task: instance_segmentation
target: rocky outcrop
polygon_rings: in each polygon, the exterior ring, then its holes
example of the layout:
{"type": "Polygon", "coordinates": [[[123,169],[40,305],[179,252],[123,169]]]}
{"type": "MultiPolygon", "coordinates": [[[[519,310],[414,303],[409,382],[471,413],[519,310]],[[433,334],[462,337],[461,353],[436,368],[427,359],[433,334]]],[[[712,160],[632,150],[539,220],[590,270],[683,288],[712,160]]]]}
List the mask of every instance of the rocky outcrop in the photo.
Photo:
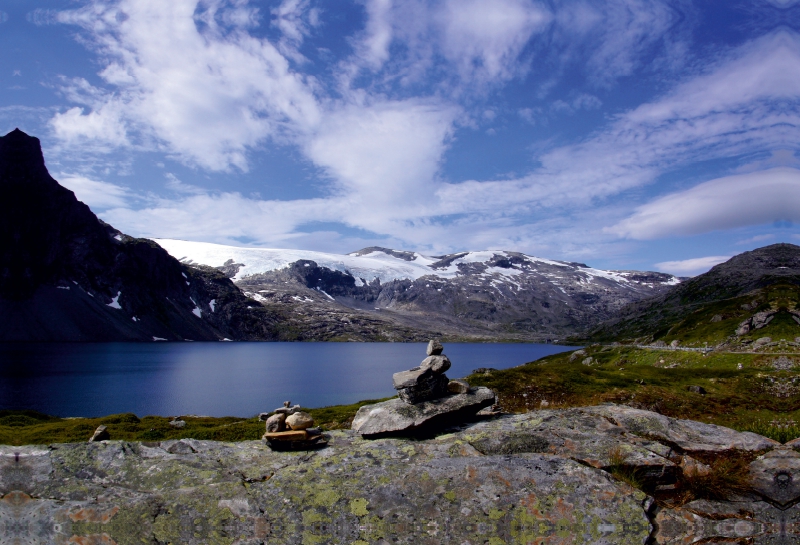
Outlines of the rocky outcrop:
{"type": "Polygon", "coordinates": [[[429,430],[434,431],[448,425],[457,424],[469,419],[481,410],[496,403],[496,397],[493,391],[484,387],[470,389],[466,392],[414,404],[409,404],[400,399],[395,399],[361,407],[353,420],[352,428],[358,433],[366,437],[376,437],[392,435],[412,435],[425,434],[429,430]]]}
{"type": "Polygon", "coordinates": [[[168,340],[275,340],[281,337],[280,316],[252,303],[221,273],[213,268],[184,266],[152,241],[127,236],[97,218],[72,192],[58,184],[47,172],[38,139],[16,130],[0,138],[0,241],[0,341],[145,341],[168,340]]]}
{"type": "Polygon", "coordinates": [[[576,544],[707,543],[792,543],[800,537],[800,458],[793,444],[782,445],[760,436],[616,405],[537,412],[475,421],[428,440],[392,438],[365,440],[351,430],[330,432],[326,449],[304,452],[276,452],[257,440],[231,444],[187,439],[155,443],[101,442],[34,447],[0,447],[0,543],[207,543],[211,544],[400,543],[572,543],[576,544]],[[735,456],[751,461],[748,488],[722,492],[726,497],[685,499],[676,503],[687,476],[709,471],[708,461],[735,456]],[[619,480],[627,473],[641,479],[643,492],[619,480]]]}

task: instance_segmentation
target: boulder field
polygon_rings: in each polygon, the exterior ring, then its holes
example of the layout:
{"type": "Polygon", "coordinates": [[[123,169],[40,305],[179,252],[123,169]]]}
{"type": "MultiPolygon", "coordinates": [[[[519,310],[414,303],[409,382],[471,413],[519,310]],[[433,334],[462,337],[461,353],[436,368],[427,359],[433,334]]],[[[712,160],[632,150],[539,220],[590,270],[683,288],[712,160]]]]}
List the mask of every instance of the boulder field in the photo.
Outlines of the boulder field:
{"type": "Polygon", "coordinates": [[[0,448],[0,543],[29,543],[342,544],[405,543],[424,544],[579,543],[592,544],[697,543],[794,543],[800,534],[800,455],[793,444],[783,445],[758,435],[617,405],[603,405],[480,418],[431,438],[363,438],[352,430],[328,432],[328,446],[310,451],[278,452],[259,441],[231,443],[190,440],[137,443],[111,440],[92,443],[0,448]],[[729,492],[722,498],[675,502],[668,497],[687,475],[703,475],[713,459],[746,459],[747,487],[729,492]],[[643,491],[626,484],[624,474],[634,476],[643,491]]]}

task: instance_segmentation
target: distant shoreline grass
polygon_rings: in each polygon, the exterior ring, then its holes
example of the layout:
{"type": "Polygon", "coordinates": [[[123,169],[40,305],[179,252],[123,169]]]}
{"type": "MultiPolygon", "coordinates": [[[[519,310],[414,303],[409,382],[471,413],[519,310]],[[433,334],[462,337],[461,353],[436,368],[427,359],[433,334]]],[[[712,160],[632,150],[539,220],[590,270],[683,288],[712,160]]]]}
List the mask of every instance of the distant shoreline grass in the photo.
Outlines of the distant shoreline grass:
{"type": "MultiPolygon", "coordinates": [[[[247,418],[235,417],[211,417],[181,416],[187,424],[182,428],[173,427],[169,423],[172,417],[152,416],[139,417],[131,412],[91,418],[71,417],[65,418],[57,417],[30,410],[0,410],[0,444],[12,446],[36,444],[87,442],[99,425],[105,425],[112,439],[119,440],[148,442],[189,438],[230,442],[260,439],[265,430],[265,425],[256,415],[247,418]]],[[[316,424],[327,430],[349,428],[355,414],[361,406],[384,400],[363,400],[354,404],[302,409],[312,415],[316,424]]]]}

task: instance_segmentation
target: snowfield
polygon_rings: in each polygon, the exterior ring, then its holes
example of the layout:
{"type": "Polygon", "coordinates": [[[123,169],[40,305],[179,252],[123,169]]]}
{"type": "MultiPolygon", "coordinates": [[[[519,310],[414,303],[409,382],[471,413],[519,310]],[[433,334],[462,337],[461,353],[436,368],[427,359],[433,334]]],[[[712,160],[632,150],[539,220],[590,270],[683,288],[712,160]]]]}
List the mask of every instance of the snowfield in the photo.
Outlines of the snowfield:
{"type": "MultiPolygon", "coordinates": [[[[359,279],[369,283],[378,278],[382,284],[395,280],[414,280],[430,275],[445,279],[453,278],[460,274],[458,264],[487,263],[496,256],[511,257],[511,253],[504,251],[484,251],[468,252],[452,261],[446,267],[432,268],[441,258],[413,253],[413,260],[407,261],[381,251],[376,251],[362,255],[351,254],[343,255],[301,250],[239,247],[171,239],[152,239],[174,257],[183,262],[219,267],[231,260],[235,263],[243,265],[232,280],[237,281],[249,276],[285,268],[299,260],[315,261],[318,266],[349,274],[356,278],[356,284],[360,285],[359,279]]],[[[556,273],[563,267],[563,275],[585,274],[584,281],[590,283],[599,278],[625,284],[630,282],[627,271],[608,271],[530,256],[524,256],[530,271],[537,272],[537,266],[544,266],[540,274],[557,281],[561,275],[556,273]]],[[[513,278],[522,272],[516,268],[489,267],[484,274],[497,275],[513,282],[513,278]]]]}

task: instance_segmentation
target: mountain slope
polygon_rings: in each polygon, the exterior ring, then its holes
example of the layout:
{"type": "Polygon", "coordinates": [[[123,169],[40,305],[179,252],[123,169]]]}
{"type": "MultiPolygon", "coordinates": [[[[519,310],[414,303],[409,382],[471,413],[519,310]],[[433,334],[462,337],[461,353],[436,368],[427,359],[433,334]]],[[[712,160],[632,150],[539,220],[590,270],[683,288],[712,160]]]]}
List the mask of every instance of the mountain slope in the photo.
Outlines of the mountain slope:
{"type": "Polygon", "coordinates": [[[727,338],[749,341],[756,328],[736,335],[736,331],[743,321],[750,320],[755,314],[766,312],[775,317],[772,326],[790,326],[788,330],[781,329],[781,338],[800,336],[800,328],[793,334],[795,322],[791,315],[796,311],[800,295],[800,246],[781,243],[746,252],[714,267],[710,271],[682,283],[669,292],[632,304],[621,311],[618,317],[603,324],[591,333],[590,338],[596,340],[640,339],[647,341],[698,341],[702,338],[710,342],[722,342],[727,338]]]}
{"type": "Polygon", "coordinates": [[[244,248],[165,239],[156,239],[170,254],[188,264],[201,263],[224,271],[253,298],[263,303],[303,309],[323,322],[329,312],[378,315],[398,325],[435,332],[450,337],[461,335],[477,337],[540,340],[582,331],[611,316],[625,304],[659,293],[677,284],[680,280],[668,274],[633,271],[603,271],[578,263],[554,261],[507,251],[465,252],[443,256],[431,256],[376,247],[367,248],[347,255],[291,250],[244,248]]]}
{"type": "Polygon", "coordinates": [[[225,276],[216,270],[188,267],[180,263],[152,241],[128,237],[100,220],[68,190],[57,183],[47,172],[38,139],[29,136],[18,129],[0,138],[0,189],[4,197],[0,203],[0,272],[0,341],[76,341],[167,340],[276,339],[280,334],[279,317],[251,304],[225,276]]]}

